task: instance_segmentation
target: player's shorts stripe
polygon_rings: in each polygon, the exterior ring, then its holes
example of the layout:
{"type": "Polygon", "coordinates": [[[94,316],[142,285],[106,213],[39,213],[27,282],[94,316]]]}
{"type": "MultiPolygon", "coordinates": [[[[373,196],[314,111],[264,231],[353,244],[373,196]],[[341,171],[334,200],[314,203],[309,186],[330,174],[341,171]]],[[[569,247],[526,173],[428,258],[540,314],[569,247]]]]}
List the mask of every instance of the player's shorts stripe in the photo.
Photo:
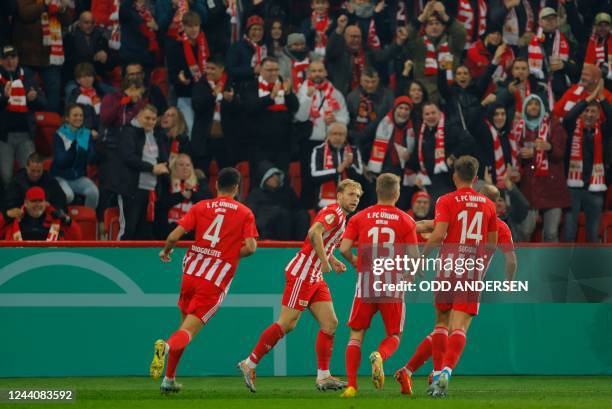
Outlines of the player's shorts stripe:
{"type": "Polygon", "coordinates": [[[209,264],[211,263],[212,259],[209,257],[207,257],[201,264],[195,276],[198,277],[202,276],[203,274],[206,270],[209,264]]]}
{"type": "Polygon", "coordinates": [[[207,273],[205,277],[205,279],[210,281],[214,275],[222,261],[221,259],[216,259],[214,264],[211,267],[207,273]]]}
{"type": "Polygon", "coordinates": [[[219,296],[217,303],[200,319],[205,323],[214,315],[220,306],[223,301],[225,294],[223,291],[219,296]]]}
{"type": "Polygon", "coordinates": [[[303,280],[297,278],[294,282],[292,292],[288,303],[288,307],[293,308],[294,308],[297,301],[303,280]]]}
{"type": "Polygon", "coordinates": [[[354,297],[352,303],[350,312],[349,316],[349,320],[351,320],[353,317],[355,305],[356,299],[356,297],[354,297]]]}
{"type": "Polygon", "coordinates": [[[191,261],[188,268],[185,272],[185,274],[190,275],[192,275],[199,261],[204,257],[202,254],[198,254],[195,259],[191,261]]]}
{"type": "Polygon", "coordinates": [[[231,264],[227,263],[225,263],[225,264],[214,283],[216,286],[220,286],[221,283],[225,277],[230,268],[231,268],[231,264]]]}

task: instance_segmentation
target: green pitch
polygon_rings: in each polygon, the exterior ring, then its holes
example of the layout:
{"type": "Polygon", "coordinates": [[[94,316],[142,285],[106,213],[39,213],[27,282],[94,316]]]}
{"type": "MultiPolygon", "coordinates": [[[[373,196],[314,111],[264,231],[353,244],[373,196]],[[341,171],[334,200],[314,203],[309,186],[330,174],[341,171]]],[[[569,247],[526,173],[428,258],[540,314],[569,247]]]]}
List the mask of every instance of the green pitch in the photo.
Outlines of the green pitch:
{"type": "Polygon", "coordinates": [[[359,408],[376,409],[404,408],[486,409],[509,408],[560,409],[564,408],[597,409],[612,408],[612,377],[465,377],[457,376],[452,379],[448,399],[434,400],[425,394],[427,378],[419,377],[414,379],[415,396],[409,398],[399,394],[398,384],[389,376],[383,391],[375,391],[368,378],[360,378],[359,396],[351,400],[340,399],[338,392],[320,392],[314,389],[314,377],[257,378],[258,393],[252,394],[243,386],[242,378],[226,377],[180,378],[185,389],[178,394],[163,396],[158,393],[159,382],[148,378],[134,377],[110,378],[45,378],[0,379],[0,389],[51,389],[72,388],[76,390],[76,404],[28,404],[8,405],[0,402],[0,409],[11,406],[18,408],[130,408],[172,409],[176,408],[253,409],[301,408],[314,409],[341,408],[352,409],[359,408]]]}

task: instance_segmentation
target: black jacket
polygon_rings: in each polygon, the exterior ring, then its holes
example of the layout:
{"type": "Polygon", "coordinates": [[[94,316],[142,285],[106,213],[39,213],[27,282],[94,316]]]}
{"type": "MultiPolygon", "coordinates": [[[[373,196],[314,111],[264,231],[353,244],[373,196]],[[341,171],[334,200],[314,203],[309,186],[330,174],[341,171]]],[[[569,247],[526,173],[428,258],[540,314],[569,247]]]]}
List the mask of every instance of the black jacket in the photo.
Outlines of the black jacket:
{"type": "Polygon", "coordinates": [[[34,123],[35,123],[34,112],[38,110],[45,110],[46,99],[41,89],[36,81],[34,74],[30,69],[19,67],[14,72],[10,73],[0,66],[0,75],[3,81],[0,81],[0,140],[6,140],[6,134],[9,132],[26,132],[33,135],[34,123]],[[13,81],[19,78],[22,68],[23,70],[23,84],[26,95],[30,89],[34,89],[37,93],[37,98],[32,101],[27,101],[28,112],[7,112],[9,96],[4,95],[4,80],[13,81]]]}
{"type": "MultiPolygon", "coordinates": [[[[166,52],[168,71],[168,80],[174,87],[176,93],[176,97],[183,97],[188,98],[192,96],[192,92],[194,85],[194,81],[185,57],[183,42],[174,40],[167,40],[166,48],[166,52]],[[187,85],[182,84],[178,79],[180,71],[183,71],[184,75],[192,81],[187,85]]],[[[197,43],[196,46],[191,46],[194,56],[197,61],[198,51],[197,43]]],[[[206,82],[205,79],[202,81],[206,82]]]]}
{"type": "MultiPolygon", "coordinates": [[[[493,185],[497,183],[495,168],[495,159],[492,135],[488,125],[484,120],[485,114],[484,110],[481,110],[481,116],[482,120],[473,124],[472,133],[475,140],[474,153],[480,164],[478,174],[479,178],[483,178],[485,170],[488,167],[493,181],[493,185]]],[[[497,132],[499,132],[505,164],[511,163],[512,159],[511,154],[511,148],[509,139],[510,133],[510,127],[511,119],[508,118],[505,127],[497,132]]],[[[489,117],[489,122],[493,125],[493,121],[489,117]]]]}
{"type": "Polygon", "coordinates": [[[277,170],[282,174],[278,169],[273,168],[272,162],[264,161],[258,166],[257,173],[260,181],[256,188],[252,189],[247,200],[247,205],[253,212],[257,220],[259,214],[268,210],[279,207],[288,210],[294,210],[301,209],[300,202],[294,191],[288,183],[284,175],[282,177],[283,181],[281,186],[274,191],[264,186],[264,182],[277,170]]]}
{"type": "Polygon", "coordinates": [[[231,45],[227,51],[226,58],[226,70],[232,79],[239,83],[254,81],[255,75],[253,68],[251,64],[254,53],[254,49],[243,38],[241,40],[231,45]]]}
{"type": "Polygon", "coordinates": [[[96,27],[89,37],[76,25],[66,35],[64,39],[65,47],[66,62],[63,67],[65,78],[70,79],[74,79],[74,69],[78,63],[88,62],[94,65],[97,74],[101,75],[108,71],[112,70],[118,63],[109,49],[108,40],[105,36],[105,31],[100,27],[96,27]],[[94,60],[94,55],[100,51],[105,51],[108,57],[106,63],[103,64],[94,60]]]}
{"type": "Polygon", "coordinates": [[[39,181],[33,182],[28,178],[26,169],[21,169],[15,173],[13,179],[7,188],[5,194],[5,201],[2,209],[7,210],[15,208],[20,208],[24,203],[26,193],[29,188],[37,186],[45,190],[47,200],[55,209],[64,209],[66,206],[66,198],[64,193],[56,179],[51,176],[48,171],[44,171],[39,181]]]}

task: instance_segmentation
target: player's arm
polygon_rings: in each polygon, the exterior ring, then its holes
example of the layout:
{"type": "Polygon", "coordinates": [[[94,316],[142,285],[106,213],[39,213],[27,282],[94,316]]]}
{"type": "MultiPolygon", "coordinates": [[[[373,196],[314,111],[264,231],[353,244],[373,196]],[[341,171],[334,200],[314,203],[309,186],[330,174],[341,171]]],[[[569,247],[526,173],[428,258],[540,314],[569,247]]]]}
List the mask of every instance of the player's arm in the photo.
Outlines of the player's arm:
{"type": "Polygon", "coordinates": [[[489,231],[487,234],[486,247],[487,253],[488,251],[491,255],[495,252],[497,245],[498,236],[498,232],[496,231],[489,231]]]}
{"type": "Polygon", "coordinates": [[[427,242],[423,251],[423,256],[427,257],[433,250],[435,248],[441,244],[448,231],[448,222],[444,222],[440,221],[440,222],[436,223],[434,228],[427,242]]]}
{"type": "Polygon", "coordinates": [[[330,256],[329,261],[332,268],[336,273],[342,273],[346,271],[347,269],[346,265],[341,261],[332,253],[330,256]]]}
{"type": "Polygon", "coordinates": [[[343,258],[349,262],[353,267],[357,268],[357,256],[353,253],[352,248],[353,244],[353,240],[348,238],[343,238],[339,247],[340,252],[343,258]]]}
{"type": "Polygon", "coordinates": [[[417,234],[430,233],[434,230],[434,220],[422,220],[417,222],[416,223],[416,232],[417,234]]]}
{"type": "Polygon", "coordinates": [[[515,251],[510,251],[505,253],[504,252],[505,260],[505,273],[506,281],[513,281],[517,270],[517,259],[515,251]]]}
{"type": "Polygon", "coordinates": [[[241,247],[239,256],[242,258],[248,257],[255,253],[255,252],[257,248],[257,242],[255,238],[253,237],[249,237],[244,240],[244,244],[241,247]]]}
{"type": "Polygon", "coordinates": [[[322,235],[325,231],[324,225],[320,222],[315,222],[310,228],[308,232],[308,236],[311,243],[321,263],[321,271],[325,273],[331,271],[331,267],[328,259],[327,259],[324,247],[324,243],[322,235]]]}
{"type": "Polygon", "coordinates": [[[186,231],[182,226],[178,225],[168,236],[165,243],[164,249],[161,250],[159,254],[160,260],[163,262],[170,262],[170,255],[177,242],[182,238],[186,231]]]}

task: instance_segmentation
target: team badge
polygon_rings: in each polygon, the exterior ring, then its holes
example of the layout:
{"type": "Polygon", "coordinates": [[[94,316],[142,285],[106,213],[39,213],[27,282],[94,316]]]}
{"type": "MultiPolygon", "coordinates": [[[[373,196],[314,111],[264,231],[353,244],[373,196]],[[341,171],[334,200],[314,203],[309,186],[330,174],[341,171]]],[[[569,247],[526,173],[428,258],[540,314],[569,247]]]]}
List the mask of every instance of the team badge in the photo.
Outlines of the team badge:
{"type": "Polygon", "coordinates": [[[333,214],[329,214],[327,215],[326,215],[324,219],[325,219],[326,223],[332,225],[335,220],[335,215],[333,214]]]}

